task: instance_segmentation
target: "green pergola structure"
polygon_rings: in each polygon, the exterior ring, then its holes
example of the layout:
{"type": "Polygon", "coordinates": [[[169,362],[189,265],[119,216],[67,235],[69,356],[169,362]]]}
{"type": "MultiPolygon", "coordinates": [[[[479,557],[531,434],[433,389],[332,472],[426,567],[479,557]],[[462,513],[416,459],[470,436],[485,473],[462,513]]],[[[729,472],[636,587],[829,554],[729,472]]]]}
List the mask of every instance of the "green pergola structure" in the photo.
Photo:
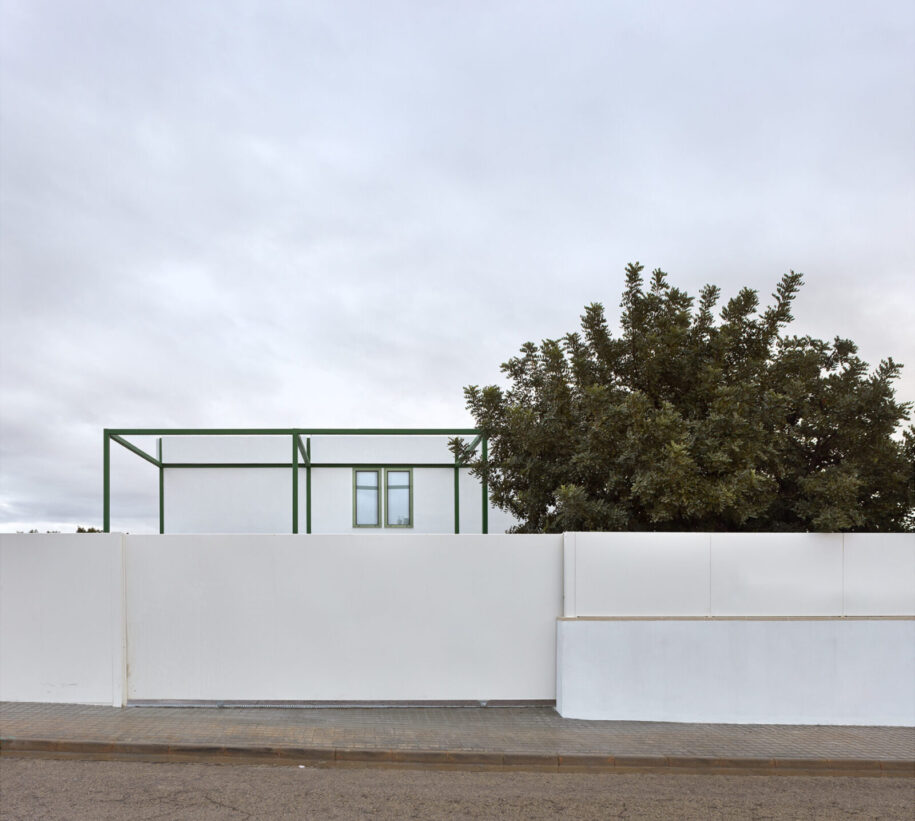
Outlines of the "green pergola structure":
{"type": "MultiPolygon", "coordinates": [[[[312,533],[311,476],[314,469],[331,468],[446,468],[454,471],[454,534],[460,533],[460,508],[459,475],[465,463],[456,456],[453,463],[363,463],[313,462],[311,458],[311,436],[474,436],[469,453],[480,447],[482,460],[488,459],[488,440],[475,428],[363,428],[357,429],[335,428],[216,428],[194,429],[127,428],[107,429],[103,433],[103,532],[110,533],[111,495],[111,474],[110,463],[111,443],[115,442],[158,468],[159,488],[159,533],[164,535],[164,474],[166,469],[237,468],[283,468],[291,470],[292,482],[291,505],[291,533],[299,534],[299,474],[304,468],[306,476],[305,533],[312,533]],[[276,436],[290,438],[290,462],[165,462],[162,451],[162,436],[276,436]],[[130,436],[158,436],[157,455],[153,456],[126,439],[130,436]]],[[[484,478],[482,482],[482,533],[488,533],[488,484],[484,478]]]]}

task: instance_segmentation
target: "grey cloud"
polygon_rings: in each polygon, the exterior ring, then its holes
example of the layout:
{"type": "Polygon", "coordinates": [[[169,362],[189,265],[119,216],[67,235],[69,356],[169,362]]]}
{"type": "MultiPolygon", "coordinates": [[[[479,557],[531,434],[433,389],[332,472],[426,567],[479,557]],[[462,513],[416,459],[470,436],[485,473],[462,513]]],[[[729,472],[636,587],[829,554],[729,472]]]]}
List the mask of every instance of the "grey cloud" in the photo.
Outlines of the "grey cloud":
{"type": "MultiPolygon", "coordinates": [[[[915,401],[915,285],[915,84],[915,12],[908,3],[834,4],[829,12],[795,3],[735,4],[323,3],[5,3],[0,22],[0,322],[0,521],[99,522],[101,428],[118,425],[466,425],[461,387],[499,380],[498,367],[524,340],[558,336],[574,327],[585,303],[602,300],[614,321],[627,260],[662,267],[693,294],[707,281],[722,285],[725,298],[748,284],[765,298],[788,267],[805,271],[808,281],[795,310],[798,332],[852,337],[871,362],[889,354],[909,365],[899,395],[915,401]]],[[[123,521],[148,527],[148,476],[127,471],[121,479],[123,521]]]]}

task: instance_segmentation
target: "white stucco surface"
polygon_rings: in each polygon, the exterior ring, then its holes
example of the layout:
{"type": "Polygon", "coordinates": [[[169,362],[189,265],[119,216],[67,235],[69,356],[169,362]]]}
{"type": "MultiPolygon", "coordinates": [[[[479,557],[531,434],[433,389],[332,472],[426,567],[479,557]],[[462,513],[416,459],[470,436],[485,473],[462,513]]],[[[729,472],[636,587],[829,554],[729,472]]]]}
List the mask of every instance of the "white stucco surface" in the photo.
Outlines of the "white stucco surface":
{"type": "Polygon", "coordinates": [[[290,533],[292,525],[292,479],[290,470],[267,468],[191,468],[193,469],[166,469],[164,483],[165,533],[290,533]]]}
{"type": "Polygon", "coordinates": [[[1,534],[0,539],[0,700],[121,705],[124,694],[124,635],[121,534],[1,534]]]}
{"type": "Polygon", "coordinates": [[[845,534],[843,538],[844,550],[844,611],[848,616],[897,615],[915,615],[915,534],[845,534]]]}
{"type": "Polygon", "coordinates": [[[915,534],[569,533],[564,534],[564,616],[604,617],[853,616],[882,616],[915,615],[915,534]]]}
{"type": "MultiPolygon", "coordinates": [[[[237,533],[288,534],[292,532],[292,468],[225,467],[221,468],[182,467],[164,469],[164,531],[169,534],[237,533]]],[[[405,464],[413,466],[413,524],[409,532],[454,534],[454,475],[452,467],[423,468],[423,463],[452,464],[454,457],[447,448],[448,436],[311,436],[312,463],[337,463],[379,465],[405,464]]],[[[163,438],[162,449],[165,462],[237,464],[259,462],[292,464],[291,436],[174,436],[163,438]]],[[[392,532],[386,528],[355,528],[353,524],[353,467],[316,467],[311,470],[312,534],[358,533],[370,536],[392,532]]],[[[460,533],[482,533],[482,487],[465,467],[459,475],[460,533]]],[[[305,532],[308,472],[300,467],[298,478],[299,534],[305,532]]],[[[489,505],[489,533],[503,533],[515,523],[511,516],[489,505]]]]}
{"type": "Polygon", "coordinates": [[[843,534],[742,534],[711,534],[710,575],[710,616],[748,615],[789,616],[843,616],[843,534]]]}
{"type": "Polygon", "coordinates": [[[366,463],[453,463],[455,457],[447,448],[448,436],[418,436],[408,435],[372,436],[341,436],[310,436],[312,460],[317,463],[325,462],[366,463]]]}
{"type": "MultiPolygon", "coordinates": [[[[563,715],[582,718],[785,723],[915,723],[915,538],[913,534],[775,537],[760,533],[736,539],[707,534],[579,534],[524,536],[426,535],[401,531],[394,534],[170,536],[28,534],[0,536],[0,699],[118,704],[125,698],[148,699],[371,701],[558,699],[563,715]]],[[[481,500],[462,485],[462,517],[480,516],[481,500]]],[[[340,481],[351,482],[350,471],[342,468],[340,481]]]]}
{"type": "Polygon", "coordinates": [[[915,725],[915,619],[703,620],[573,620],[558,621],[557,672],[557,710],[566,718],[722,723],[823,724],[848,725],[915,725]]]}
{"type": "Polygon", "coordinates": [[[565,535],[566,549],[575,553],[574,569],[567,572],[565,579],[567,605],[565,616],[609,616],[707,615],[710,602],[709,533],[570,533],[565,535]],[[574,599],[574,613],[569,607],[574,599]]]}
{"type": "Polygon", "coordinates": [[[555,619],[560,607],[561,537],[557,536],[341,536],[222,536],[130,536],[127,565],[130,699],[442,700],[551,699],[555,697],[555,619]]]}

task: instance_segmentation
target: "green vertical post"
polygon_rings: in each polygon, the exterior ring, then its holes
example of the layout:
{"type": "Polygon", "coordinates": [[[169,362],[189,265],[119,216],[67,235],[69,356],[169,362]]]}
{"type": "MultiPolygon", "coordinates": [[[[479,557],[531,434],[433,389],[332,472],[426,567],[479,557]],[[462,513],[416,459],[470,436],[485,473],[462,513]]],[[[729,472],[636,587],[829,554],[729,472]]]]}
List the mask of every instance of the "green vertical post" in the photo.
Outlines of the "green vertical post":
{"type": "Polygon", "coordinates": [[[164,534],[164,473],[163,460],[162,438],[159,437],[157,443],[157,454],[159,462],[159,466],[158,470],[159,476],[159,535],[164,534]]]}
{"type": "MultiPolygon", "coordinates": [[[[482,534],[488,534],[488,483],[484,473],[482,481],[482,534]]],[[[484,467],[484,471],[487,467],[488,453],[488,440],[484,437],[482,440],[482,460],[484,467]]]]}
{"type": "Polygon", "coordinates": [[[110,437],[108,429],[103,430],[103,532],[110,533],[110,437]]]}
{"type": "Polygon", "coordinates": [[[455,456],[454,477],[454,534],[460,534],[460,504],[459,481],[459,464],[457,456],[455,456]]]}
{"type": "Polygon", "coordinates": [[[292,447],[292,533],[297,535],[298,531],[298,450],[295,432],[291,437],[292,447]]]}
{"type": "Polygon", "coordinates": [[[311,535],[312,529],[312,492],[311,443],[311,437],[306,438],[306,455],[307,459],[306,474],[306,533],[311,535]]]}

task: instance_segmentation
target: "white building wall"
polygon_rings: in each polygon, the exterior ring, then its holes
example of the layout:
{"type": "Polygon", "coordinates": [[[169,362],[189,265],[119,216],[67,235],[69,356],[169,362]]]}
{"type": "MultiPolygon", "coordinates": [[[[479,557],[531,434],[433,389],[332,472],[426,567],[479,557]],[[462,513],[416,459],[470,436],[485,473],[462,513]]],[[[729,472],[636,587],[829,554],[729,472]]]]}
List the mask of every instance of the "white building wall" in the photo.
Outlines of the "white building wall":
{"type": "Polygon", "coordinates": [[[123,534],[1,534],[0,539],[0,700],[121,705],[125,695],[125,646],[122,562],[123,534]]]}
{"type": "MultiPolygon", "coordinates": [[[[226,468],[174,468],[164,470],[165,533],[254,533],[279,534],[292,532],[292,468],[226,468]]],[[[453,456],[447,448],[448,436],[312,436],[311,443],[312,462],[376,465],[413,465],[413,533],[454,533],[454,477],[452,467],[426,468],[423,463],[453,464],[453,456]]],[[[178,436],[163,438],[163,456],[166,463],[291,463],[291,436],[178,436]]],[[[353,468],[317,467],[312,469],[312,534],[353,533],[380,535],[391,530],[353,527],[353,468]]],[[[480,483],[466,468],[460,471],[460,533],[482,533],[482,492],[480,483]]],[[[299,533],[306,532],[307,471],[301,467],[298,478],[299,533]]],[[[503,533],[514,524],[513,517],[489,505],[488,532],[503,533]]]]}
{"type": "Polygon", "coordinates": [[[229,468],[165,469],[164,493],[165,533],[290,533],[292,525],[292,477],[289,469],[229,468]]]}

